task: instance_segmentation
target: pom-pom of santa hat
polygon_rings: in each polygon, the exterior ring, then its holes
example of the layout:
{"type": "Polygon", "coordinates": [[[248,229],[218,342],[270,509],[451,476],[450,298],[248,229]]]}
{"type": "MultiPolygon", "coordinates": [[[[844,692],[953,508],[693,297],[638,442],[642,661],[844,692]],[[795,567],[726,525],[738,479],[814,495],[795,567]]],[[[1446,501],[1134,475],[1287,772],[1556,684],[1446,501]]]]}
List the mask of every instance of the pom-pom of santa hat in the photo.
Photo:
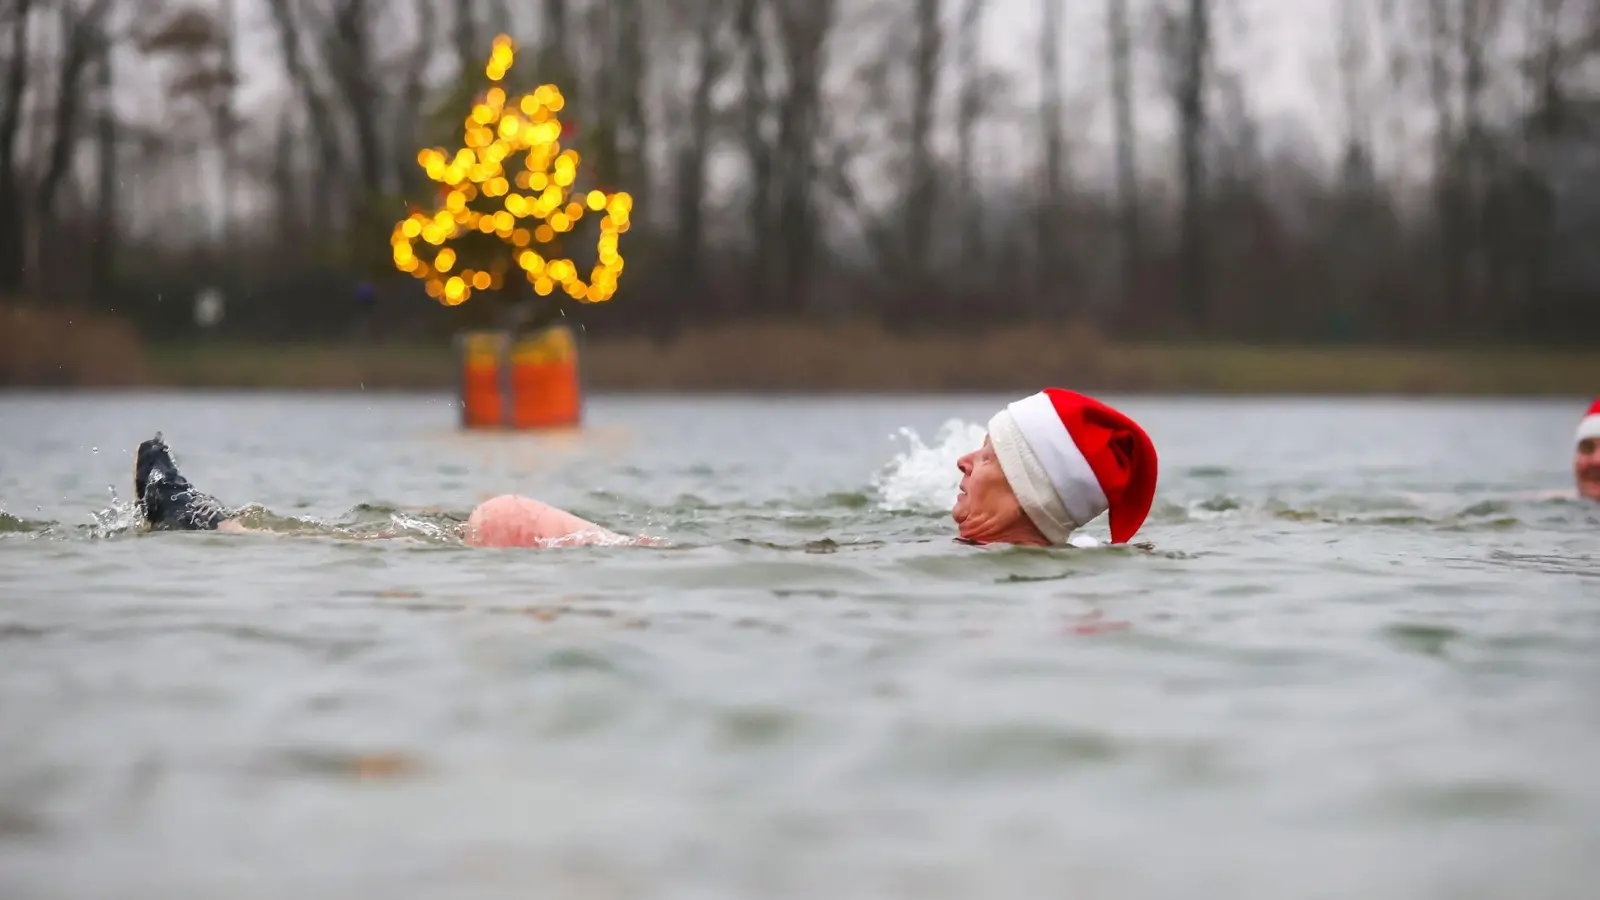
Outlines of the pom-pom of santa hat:
{"type": "Polygon", "coordinates": [[[990,421],[990,439],[1003,471],[1025,513],[1052,544],[1064,543],[1072,532],[1108,511],[1112,543],[1127,543],[1144,523],[1152,504],[1158,475],[1158,458],[1151,440],[1139,425],[1120,412],[1087,396],[1057,388],[1051,388],[1010,404],[990,421]]]}
{"type": "Polygon", "coordinates": [[[1576,442],[1581,442],[1590,439],[1600,439],[1600,399],[1596,399],[1580,422],[1576,434],[1576,442]]]}

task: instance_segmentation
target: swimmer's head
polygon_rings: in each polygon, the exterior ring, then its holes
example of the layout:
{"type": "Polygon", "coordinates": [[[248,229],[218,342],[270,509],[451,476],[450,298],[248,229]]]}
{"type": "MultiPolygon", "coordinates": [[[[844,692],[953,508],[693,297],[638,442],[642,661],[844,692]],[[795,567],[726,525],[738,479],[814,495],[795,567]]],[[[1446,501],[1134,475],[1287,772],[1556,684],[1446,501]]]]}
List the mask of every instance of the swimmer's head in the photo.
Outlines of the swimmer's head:
{"type": "Polygon", "coordinates": [[[1580,423],[1576,433],[1576,450],[1574,460],[1574,474],[1577,493],[1586,499],[1600,501],[1600,400],[1596,400],[1580,423]]]}
{"type": "Polygon", "coordinates": [[[962,477],[952,515],[962,539],[982,543],[1009,543],[1044,546],[1050,543],[1028,517],[1007,480],[990,437],[986,436],[982,446],[957,460],[962,477]]]}
{"type": "Polygon", "coordinates": [[[1142,525],[1152,504],[1159,465],[1153,445],[1142,428],[1122,413],[1079,393],[1051,388],[1009,405],[992,418],[983,446],[957,460],[963,476],[953,513],[961,538],[979,543],[1065,545],[1074,530],[1109,511],[1112,543],[1127,543],[1142,525]]]}

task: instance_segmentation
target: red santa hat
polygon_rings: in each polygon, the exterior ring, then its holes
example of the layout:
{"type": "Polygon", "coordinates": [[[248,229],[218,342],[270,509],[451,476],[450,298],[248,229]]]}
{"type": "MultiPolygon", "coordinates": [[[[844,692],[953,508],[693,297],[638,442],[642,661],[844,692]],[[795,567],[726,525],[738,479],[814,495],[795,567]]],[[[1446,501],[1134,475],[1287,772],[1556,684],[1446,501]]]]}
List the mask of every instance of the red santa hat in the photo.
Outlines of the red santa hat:
{"type": "Polygon", "coordinates": [[[989,435],[1001,467],[1023,510],[1052,545],[1065,543],[1073,531],[1084,526],[1103,512],[1109,512],[1112,543],[1127,543],[1144,523],[1152,504],[1158,473],[1158,460],[1153,444],[1140,426],[1121,413],[1087,396],[1056,388],[1048,389],[1008,405],[989,421],[989,435]]]}
{"type": "Polygon", "coordinates": [[[1590,439],[1600,439],[1600,399],[1597,399],[1589,409],[1586,414],[1580,421],[1576,434],[1575,443],[1590,439]]]}

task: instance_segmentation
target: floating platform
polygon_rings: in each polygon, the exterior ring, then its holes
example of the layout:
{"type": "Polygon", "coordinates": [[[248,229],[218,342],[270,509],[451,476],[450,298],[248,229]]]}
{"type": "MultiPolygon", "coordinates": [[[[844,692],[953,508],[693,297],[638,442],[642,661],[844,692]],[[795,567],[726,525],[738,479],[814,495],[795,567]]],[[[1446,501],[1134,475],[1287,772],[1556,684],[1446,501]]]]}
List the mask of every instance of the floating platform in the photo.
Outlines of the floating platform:
{"type": "Polygon", "coordinates": [[[582,423],[582,398],[577,343],[571,328],[559,323],[528,334],[515,334],[507,330],[463,332],[456,339],[460,372],[461,428],[469,429],[520,430],[571,427],[582,423]]]}

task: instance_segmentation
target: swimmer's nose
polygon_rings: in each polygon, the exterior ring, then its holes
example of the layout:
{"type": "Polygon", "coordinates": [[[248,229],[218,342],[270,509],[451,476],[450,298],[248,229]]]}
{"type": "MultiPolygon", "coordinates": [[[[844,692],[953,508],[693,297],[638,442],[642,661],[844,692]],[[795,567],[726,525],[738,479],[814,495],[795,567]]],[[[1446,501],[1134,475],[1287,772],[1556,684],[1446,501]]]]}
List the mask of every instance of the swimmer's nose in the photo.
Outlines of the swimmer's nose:
{"type": "Polygon", "coordinates": [[[968,453],[960,457],[957,462],[958,469],[965,475],[970,475],[972,471],[972,453],[968,453]]]}

